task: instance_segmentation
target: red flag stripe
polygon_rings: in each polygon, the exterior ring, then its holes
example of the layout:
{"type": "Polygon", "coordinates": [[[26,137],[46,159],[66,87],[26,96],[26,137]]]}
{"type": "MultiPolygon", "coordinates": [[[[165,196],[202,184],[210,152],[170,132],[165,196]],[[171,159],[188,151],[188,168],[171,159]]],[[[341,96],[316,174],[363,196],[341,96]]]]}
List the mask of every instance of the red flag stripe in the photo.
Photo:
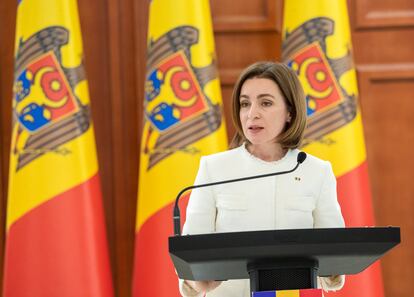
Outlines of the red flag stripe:
{"type": "Polygon", "coordinates": [[[4,296],[29,297],[35,296],[50,297],[93,297],[97,296],[108,297],[113,296],[111,275],[107,268],[109,264],[107,250],[100,248],[107,245],[101,197],[99,176],[96,175],[89,180],[49,200],[26,214],[12,225],[8,231],[5,266],[4,296]]]}
{"type": "MultiPolygon", "coordinates": [[[[367,162],[365,161],[359,166],[347,173],[337,178],[338,192],[338,198],[340,203],[347,227],[374,226],[375,224],[371,199],[371,194],[369,184],[367,162]]],[[[324,295],[328,297],[341,296],[368,296],[383,297],[382,276],[379,262],[373,265],[366,270],[354,276],[347,276],[344,288],[340,291],[336,292],[332,292],[324,295]]]]}
{"type": "Polygon", "coordinates": [[[375,224],[371,199],[370,185],[368,175],[367,161],[365,161],[360,165],[347,173],[337,178],[338,194],[338,200],[339,200],[347,227],[373,226],[375,224]]]}
{"type": "MultiPolygon", "coordinates": [[[[174,267],[168,252],[168,237],[173,235],[173,225],[172,221],[173,207],[174,203],[172,203],[161,209],[147,220],[136,234],[135,245],[134,271],[133,280],[133,292],[132,296],[154,296],[154,284],[163,284],[156,287],[157,296],[181,297],[178,288],[178,278],[175,272],[174,267]],[[160,272],[160,267],[164,268],[160,272]]],[[[189,193],[180,199],[180,208],[182,215],[181,222],[185,222],[185,211],[188,203],[189,193]]]]}

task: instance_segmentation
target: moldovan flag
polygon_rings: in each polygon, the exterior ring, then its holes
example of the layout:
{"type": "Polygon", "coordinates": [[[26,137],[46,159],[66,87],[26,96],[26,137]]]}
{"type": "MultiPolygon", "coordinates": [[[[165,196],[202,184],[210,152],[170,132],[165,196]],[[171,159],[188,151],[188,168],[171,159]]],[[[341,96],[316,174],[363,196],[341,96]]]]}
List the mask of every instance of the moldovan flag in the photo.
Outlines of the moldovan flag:
{"type": "Polygon", "coordinates": [[[298,290],[289,290],[269,291],[252,292],[252,297],[323,297],[322,290],[323,289],[302,289],[298,290]]]}
{"type": "Polygon", "coordinates": [[[154,296],[161,297],[180,296],[178,289],[178,279],[168,253],[168,237],[173,235],[172,217],[174,200],[181,189],[193,184],[198,168],[200,156],[209,154],[227,149],[227,140],[225,126],[222,116],[222,104],[219,81],[216,66],[214,44],[209,4],[209,0],[152,0],[150,4],[145,96],[144,101],[144,123],[141,142],[138,200],[133,285],[133,296],[138,297],[154,296]]]}
{"type": "MultiPolygon", "coordinates": [[[[374,221],[367,169],[366,155],[360,109],[358,105],[358,94],[356,76],[351,53],[351,42],[346,0],[317,0],[313,1],[303,0],[285,0],[282,60],[297,72],[307,96],[307,103],[308,125],[305,134],[304,150],[321,158],[331,161],[337,179],[338,195],[347,227],[366,226],[374,226],[374,221]]],[[[383,297],[383,287],[379,262],[365,271],[355,276],[348,276],[344,287],[340,292],[327,294],[331,296],[383,297]]]]}
{"type": "Polygon", "coordinates": [[[10,159],[7,229],[3,297],[108,297],[113,296],[112,280],[108,254],[97,160],[87,83],[84,72],[82,44],[76,0],[19,0],[18,4],[15,51],[15,72],[13,106],[12,140],[10,159]]]}

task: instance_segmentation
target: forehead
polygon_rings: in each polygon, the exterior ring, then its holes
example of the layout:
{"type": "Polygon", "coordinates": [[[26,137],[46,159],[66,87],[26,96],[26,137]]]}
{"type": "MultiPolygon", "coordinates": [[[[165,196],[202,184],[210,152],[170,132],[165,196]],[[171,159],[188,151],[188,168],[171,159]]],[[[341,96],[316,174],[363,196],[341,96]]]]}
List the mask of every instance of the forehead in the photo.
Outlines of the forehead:
{"type": "Polygon", "coordinates": [[[281,92],[277,84],[273,80],[266,78],[250,78],[245,81],[241,87],[240,96],[245,95],[250,97],[251,96],[263,94],[269,94],[275,96],[281,96],[281,92]]]}

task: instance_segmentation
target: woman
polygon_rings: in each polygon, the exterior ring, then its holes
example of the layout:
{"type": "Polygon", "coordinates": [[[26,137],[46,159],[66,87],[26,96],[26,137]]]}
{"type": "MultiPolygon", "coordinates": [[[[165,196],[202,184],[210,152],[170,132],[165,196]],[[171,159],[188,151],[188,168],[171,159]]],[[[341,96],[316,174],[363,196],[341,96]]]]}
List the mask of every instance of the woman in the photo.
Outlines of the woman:
{"type": "MultiPolygon", "coordinates": [[[[202,188],[193,190],[187,209],[187,217],[182,234],[200,234],[205,233],[281,229],[345,227],[336,195],[336,180],[329,162],[309,155],[294,173],[247,181],[202,188]]],[[[306,124],[306,105],[303,90],[295,73],[283,64],[268,62],[260,62],[252,65],[243,71],[236,84],[233,94],[233,120],[237,131],[231,146],[231,150],[201,158],[199,170],[195,183],[198,184],[235,178],[288,170],[296,165],[299,146],[302,140],[306,124]]],[[[180,291],[183,296],[234,297],[250,296],[249,280],[234,280],[225,282],[180,280],[180,291]]],[[[339,290],[344,284],[344,276],[333,276],[328,278],[320,278],[320,284],[324,290],[339,290]]]]}

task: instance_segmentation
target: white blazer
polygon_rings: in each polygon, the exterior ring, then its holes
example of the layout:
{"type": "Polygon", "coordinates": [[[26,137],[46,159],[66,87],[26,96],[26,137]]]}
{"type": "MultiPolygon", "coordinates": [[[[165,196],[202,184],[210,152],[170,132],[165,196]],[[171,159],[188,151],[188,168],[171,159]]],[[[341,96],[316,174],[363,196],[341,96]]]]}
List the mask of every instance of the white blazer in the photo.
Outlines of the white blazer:
{"type": "MultiPolygon", "coordinates": [[[[281,229],[344,227],[344,222],[337,199],[336,188],[336,180],[329,162],[321,160],[308,154],[306,159],[294,173],[196,189],[192,191],[187,209],[186,221],[183,230],[183,235],[222,232],[281,229]]],[[[251,155],[243,145],[238,148],[201,158],[199,170],[194,184],[198,184],[288,170],[292,169],[296,164],[299,150],[289,150],[282,159],[274,162],[266,162],[251,155]]],[[[211,292],[207,293],[207,297],[246,297],[250,295],[249,280],[238,280],[224,282],[217,288],[211,292]]],[[[180,280],[180,290],[183,296],[200,296],[189,289],[180,280]]],[[[328,279],[321,285],[326,289],[335,289],[342,287],[344,280],[343,276],[340,284],[330,284],[328,279]]]]}

